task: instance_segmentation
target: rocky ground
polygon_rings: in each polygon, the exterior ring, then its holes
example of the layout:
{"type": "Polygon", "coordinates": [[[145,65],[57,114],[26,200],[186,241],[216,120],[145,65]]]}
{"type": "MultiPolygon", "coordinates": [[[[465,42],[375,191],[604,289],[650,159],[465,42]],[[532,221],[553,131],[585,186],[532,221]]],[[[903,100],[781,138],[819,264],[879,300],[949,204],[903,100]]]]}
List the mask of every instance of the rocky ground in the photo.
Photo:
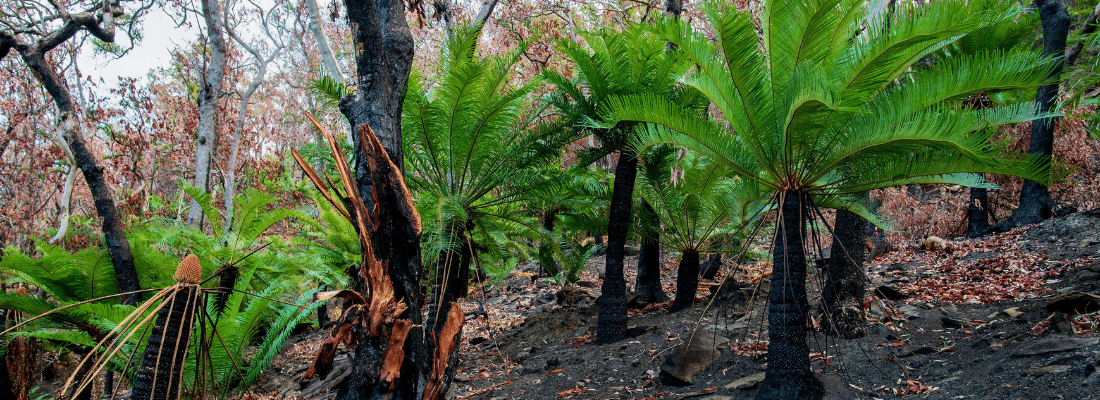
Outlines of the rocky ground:
{"type": "MultiPolygon", "coordinates": [[[[1094,308],[1100,305],[1081,293],[1100,293],[1100,212],[1085,212],[978,241],[946,241],[944,245],[921,251],[915,244],[895,243],[893,251],[867,265],[871,286],[895,289],[869,302],[868,336],[854,340],[839,340],[817,331],[809,338],[814,369],[827,390],[827,399],[874,399],[903,395],[934,399],[1100,399],[1100,319],[1094,308]]],[[[758,280],[765,265],[726,265],[736,272],[719,291],[720,295],[705,299],[705,289],[694,309],[668,314],[665,304],[632,311],[629,338],[616,344],[593,345],[602,258],[593,259],[579,286],[562,293],[560,286],[530,279],[531,266],[523,267],[505,282],[486,286],[463,305],[468,320],[451,398],[463,399],[751,399],[766,367],[764,307],[768,280],[758,280]],[[686,357],[674,357],[688,341],[694,344],[686,357]]],[[[325,398],[347,364],[346,354],[338,357],[335,377],[298,391],[296,378],[307,366],[319,342],[317,333],[295,337],[255,388],[257,393],[305,399],[325,398]]],[[[665,261],[666,293],[673,294],[675,259],[665,261]]]]}

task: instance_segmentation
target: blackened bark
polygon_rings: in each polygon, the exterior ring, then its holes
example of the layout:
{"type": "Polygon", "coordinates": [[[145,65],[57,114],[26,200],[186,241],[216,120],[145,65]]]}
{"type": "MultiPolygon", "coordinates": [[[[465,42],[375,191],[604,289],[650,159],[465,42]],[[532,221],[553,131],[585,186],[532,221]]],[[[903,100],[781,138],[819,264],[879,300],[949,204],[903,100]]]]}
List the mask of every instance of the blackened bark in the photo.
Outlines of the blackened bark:
{"type": "Polygon", "coordinates": [[[633,189],[637,173],[638,160],[632,151],[621,151],[616,168],[615,178],[610,206],[607,238],[606,263],[603,283],[601,287],[601,295],[598,300],[597,343],[603,344],[616,342],[625,338],[627,327],[627,314],[626,287],[624,273],[625,244],[631,218],[632,199],[633,189]]]}
{"type": "MultiPolygon", "coordinates": [[[[399,0],[344,0],[356,54],[356,93],[342,100],[340,109],[356,130],[362,124],[368,124],[373,130],[392,161],[399,169],[403,170],[403,157],[401,131],[401,112],[413,56],[414,42],[405,17],[404,2],[399,0]]],[[[369,199],[370,178],[359,152],[362,146],[356,136],[356,180],[364,200],[369,199]]]]}
{"type": "Polygon", "coordinates": [[[635,289],[636,302],[643,304],[667,301],[668,297],[661,286],[660,234],[658,217],[656,212],[648,202],[642,199],[642,211],[645,215],[641,220],[643,235],[637,266],[637,277],[635,289]]]}
{"type": "MultiPolygon", "coordinates": [[[[379,393],[386,393],[387,398],[410,399],[419,398],[427,377],[425,354],[435,354],[430,342],[420,339],[425,337],[424,329],[420,327],[423,320],[421,313],[422,299],[420,289],[421,266],[420,251],[421,220],[412,203],[398,166],[383,157],[391,152],[377,143],[370,145],[367,125],[360,125],[356,141],[361,143],[356,152],[370,184],[363,199],[371,213],[370,245],[376,259],[385,261],[388,276],[392,279],[395,300],[406,304],[409,309],[398,318],[408,319],[412,325],[407,337],[413,339],[402,342],[404,358],[397,381],[384,390],[380,387],[378,365],[367,368],[357,365],[349,379],[348,389],[341,389],[337,398],[341,400],[369,399],[379,393]],[[351,390],[354,385],[363,385],[356,390],[351,390]]],[[[357,360],[380,360],[387,344],[384,338],[380,339],[360,331],[356,336],[371,349],[357,349],[357,360]]],[[[362,294],[366,287],[359,272],[355,272],[355,289],[362,294]]]]}
{"type": "MultiPolygon", "coordinates": [[[[1053,83],[1039,87],[1036,95],[1037,113],[1048,113],[1054,111],[1058,101],[1060,76],[1063,69],[1063,60],[1071,19],[1060,0],[1035,0],[1035,6],[1039,11],[1043,28],[1044,56],[1050,59],[1050,70],[1047,77],[1053,83]]],[[[1021,189],[1019,206],[1013,213],[1011,217],[991,227],[989,232],[1003,232],[1019,226],[1037,223],[1049,218],[1056,203],[1051,198],[1047,187],[1030,180],[1025,180],[1021,189]]],[[[1038,155],[1046,159],[1043,163],[1049,163],[1053,148],[1053,133],[1055,118],[1051,117],[1033,121],[1028,153],[1032,155],[1038,155]]]]}
{"type": "Polygon", "coordinates": [[[199,303],[199,287],[194,285],[180,287],[176,292],[166,297],[164,306],[157,312],[157,319],[149,337],[134,383],[131,399],[138,400],[161,400],[178,399],[181,380],[194,319],[199,303]]]}
{"type": "Polygon", "coordinates": [[[970,188],[969,192],[970,196],[968,207],[968,214],[967,237],[977,237],[987,230],[989,225],[988,189],[982,188],[970,188]]]}
{"type": "Polygon", "coordinates": [[[215,311],[220,315],[224,311],[225,305],[236,284],[239,274],[239,268],[234,266],[229,266],[222,271],[219,280],[219,291],[217,295],[215,311]]]}
{"type": "Polygon", "coordinates": [[[867,220],[854,213],[838,209],[834,229],[833,243],[826,271],[822,302],[822,313],[825,317],[823,323],[827,332],[848,339],[862,337],[866,335],[863,301],[866,291],[862,278],[865,255],[865,239],[867,220]]]}
{"type": "Polygon", "coordinates": [[[713,253],[704,264],[701,275],[703,279],[713,280],[723,265],[723,257],[722,253],[713,253]]]}
{"type": "Polygon", "coordinates": [[[699,254],[697,250],[685,250],[682,255],[677,274],[677,283],[676,294],[674,302],[668,312],[677,312],[690,307],[693,305],[699,282],[699,254]]]}
{"type": "Polygon", "coordinates": [[[683,9],[683,0],[666,0],[666,12],[670,15],[678,18],[681,14],[683,9]]]}
{"type": "Polygon", "coordinates": [[[789,191],[779,192],[781,206],[773,249],[773,271],[769,296],[767,368],[755,398],[759,400],[822,399],[823,389],[821,382],[811,373],[807,340],[808,301],[805,288],[807,263],[804,251],[803,228],[807,215],[808,196],[804,193],[789,191]]]}
{"type": "MultiPolygon", "coordinates": [[[[403,169],[403,156],[400,125],[402,108],[413,57],[414,42],[405,17],[404,2],[399,0],[345,0],[356,60],[356,93],[341,100],[340,109],[349,120],[353,132],[361,132],[353,137],[355,160],[355,178],[358,190],[368,209],[376,210],[371,220],[378,225],[371,233],[372,247],[377,258],[386,261],[388,273],[393,280],[395,298],[408,304],[406,315],[414,327],[409,333],[409,338],[421,338],[425,335],[421,328],[420,259],[420,222],[414,210],[409,210],[408,194],[402,183],[380,181],[400,179],[403,169]],[[366,125],[371,127],[397,171],[370,171],[362,131],[366,125]],[[375,185],[382,186],[372,197],[372,189],[375,185]]],[[[422,340],[405,340],[404,345],[406,362],[402,364],[401,375],[393,385],[392,398],[409,399],[418,397],[417,389],[423,390],[426,379],[424,354],[434,354],[422,340]]],[[[348,390],[337,397],[342,400],[366,399],[371,395],[361,390],[348,390]]],[[[358,380],[377,382],[377,371],[371,376],[357,368],[349,381],[358,380]]],[[[389,170],[391,164],[385,163],[379,167],[389,170]]],[[[362,290],[361,284],[357,283],[355,288],[362,290]]]]}
{"type": "Polygon", "coordinates": [[[37,46],[19,46],[17,48],[24,62],[51,96],[58,108],[63,135],[73,153],[77,166],[81,171],[89,187],[98,216],[101,218],[105,244],[111,257],[116,276],[116,280],[120,293],[130,293],[122,297],[123,304],[136,305],[141,296],[135,293],[139,288],[133,257],[108,186],[103,176],[103,168],[98,165],[95,155],[88,149],[78,126],[76,104],[65,81],[45,60],[43,47],[37,46]]]}
{"type": "MultiPolygon", "coordinates": [[[[540,244],[539,248],[540,272],[540,276],[549,276],[552,271],[559,271],[556,265],[543,265],[547,263],[554,263],[551,247],[549,243],[544,242],[540,244]]],[[[549,235],[547,240],[553,240],[554,225],[559,209],[557,208],[552,208],[545,213],[541,222],[543,227],[549,235]]]]}

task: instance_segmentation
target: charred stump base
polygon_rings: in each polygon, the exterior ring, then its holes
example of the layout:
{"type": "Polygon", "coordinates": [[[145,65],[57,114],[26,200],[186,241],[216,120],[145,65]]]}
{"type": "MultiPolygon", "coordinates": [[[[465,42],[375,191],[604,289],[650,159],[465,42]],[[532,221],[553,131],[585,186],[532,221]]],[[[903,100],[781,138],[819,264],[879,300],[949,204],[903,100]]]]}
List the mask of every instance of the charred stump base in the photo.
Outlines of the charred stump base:
{"type": "Polygon", "coordinates": [[[199,301],[200,289],[198,285],[179,285],[173,294],[166,296],[163,305],[157,313],[157,319],[149,337],[134,383],[131,400],[166,400],[179,398],[179,390],[190,337],[199,301]]]}
{"type": "Polygon", "coordinates": [[[693,306],[699,283],[699,252],[687,251],[682,255],[677,274],[677,285],[675,299],[669,310],[670,313],[679,311],[689,308],[693,306]]]}
{"type": "Polygon", "coordinates": [[[769,296],[768,327],[767,370],[755,398],[759,400],[814,400],[823,398],[823,386],[810,369],[807,335],[808,303],[806,291],[807,263],[804,248],[804,228],[808,213],[809,198],[805,193],[792,191],[779,192],[781,206],[773,251],[773,272],[769,296]]]}

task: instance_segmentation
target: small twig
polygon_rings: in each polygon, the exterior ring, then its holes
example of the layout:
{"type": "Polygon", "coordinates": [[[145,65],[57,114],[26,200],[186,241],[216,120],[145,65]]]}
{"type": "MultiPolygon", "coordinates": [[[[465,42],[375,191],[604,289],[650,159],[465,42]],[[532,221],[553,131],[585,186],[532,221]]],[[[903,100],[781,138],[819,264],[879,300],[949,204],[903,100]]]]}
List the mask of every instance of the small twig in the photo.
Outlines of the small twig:
{"type": "Polygon", "coordinates": [[[507,380],[509,381],[502,382],[470,393],[461,397],[459,397],[455,400],[464,400],[474,396],[483,394],[495,389],[504,385],[513,383],[512,379],[507,380]]]}

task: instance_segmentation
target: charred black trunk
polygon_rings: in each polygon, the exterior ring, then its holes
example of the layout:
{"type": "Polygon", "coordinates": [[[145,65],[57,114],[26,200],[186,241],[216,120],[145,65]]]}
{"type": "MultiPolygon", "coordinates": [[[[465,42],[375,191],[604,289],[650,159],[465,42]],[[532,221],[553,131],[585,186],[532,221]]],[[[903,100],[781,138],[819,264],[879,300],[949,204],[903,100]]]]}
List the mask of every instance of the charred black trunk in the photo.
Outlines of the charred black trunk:
{"type": "MultiPolygon", "coordinates": [[[[551,248],[549,243],[544,242],[540,244],[539,250],[540,276],[547,276],[552,275],[559,270],[556,265],[545,265],[554,262],[551,248]]],[[[553,208],[546,212],[542,220],[542,226],[550,236],[554,235],[554,225],[559,209],[553,208]]],[[[546,240],[553,240],[551,237],[546,240]]]]}
{"type": "Polygon", "coordinates": [[[675,299],[668,312],[676,312],[684,309],[689,308],[693,305],[699,282],[699,262],[700,260],[698,251],[691,249],[684,252],[680,261],[677,274],[677,286],[675,299]]]}
{"type": "Polygon", "coordinates": [[[967,229],[967,237],[977,237],[982,233],[989,229],[988,189],[982,188],[969,188],[970,196],[967,217],[968,222],[967,229]]]}
{"type": "Polygon", "coordinates": [[[469,272],[473,254],[467,240],[462,239],[464,230],[460,230],[453,235],[461,242],[458,248],[445,250],[440,253],[436,265],[436,272],[433,282],[433,296],[428,306],[429,310],[426,325],[430,330],[428,342],[432,342],[431,337],[438,334],[445,325],[447,316],[450,311],[450,304],[466,296],[468,290],[469,272]]]}
{"type": "Polygon", "coordinates": [[[637,170],[638,160],[632,151],[621,151],[616,168],[615,179],[610,206],[607,239],[606,266],[601,290],[602,294],[598,300],[597,343],[603,344],[616,342],[625,338],[627,327],[626,285],[624,275],[625,244],[631,218],[632,196],[637,170]]]}
{"type": "MultiPolygon", "coordinates": [[[[63,135],[73,154],[77,166],[81,171],[92,195],[95,208],[102,221],[102,230],[104,234],[104,243],[110,255],[115,272],[118,288],[121,293],[131,293],[140,290],[133,258],[128,242],[108,185],[103,176],[103,169],[98,163],[97,158],[88,148],[78,127],[76,104],[63,78],[57,74],[45,59],[44,54],[48,49],[41,49],[37,47],[27,48],[17,47],[25,63],[53,99],[58,108],[63,135]]],[[[123,303],[129,305],[137,305],[141,295],[134,293],[121,296],[123,303]]]]}
{"type": "MultiPolygon", "coordinates": [[[[1034,6],[1038,9],[1043,28],[1043,54],[1050,59],[1051,67],[1047,77],[1052,83],[1041,87],[1037,90],[1036,99],[1038,113],[1054,112],[1058,101],[1060,79],[1063,67],[1063,60],[1071,19],[1060,0],[1036,0],[1034,6]]],[[[1049,191],[1046,186],[1026,179],[1021,189],[1019,206],[1009,218],[989,228],[989,232],[1003,232],[1019,226],[1037,223],[1049,218],[1057,204],[1051,199],[1049,191]]],[[[1045,158],[1045,163],[1049,163],[1053,148],[1053,133],[1055,117],[1050,117],[1033,121],[1028,153],[1032,155],[1038,155],[1045,158]]]]}
{"type": "Polygon", "coordinates": [[[136,400],[174,400],[179,398],[179,390],[190,337],[199,301],[199,286],[195,285],[182,286],[174,293],[166,296],[163,307],[158,311],[156,321],[150,335],[135,378],[131,399],[136,400]]]}
{"type": "Polygon", "coordinates": [[[867,221],[858,215],[844,210],[838,210],[834,230],[833,243],[826,269],[822,303],[823,324],[827,332],[848,339],[862,337],[866,335],[863,301],[866,291],[862,276],[862,269],[865,256],[865,238],[867,221]]]}
{"type": "Polygon", "coordinates": [[[668,297],[663,291],[661,285],[660,234],[658,217],[656,212],[648,202],[642,199],[642,210],[644,214],[642,220],[643,235],[637,267],[637,279],[635,288],[636,302],[643,304],[667,301],[668,297]]]}
{"type": "Polygon", "coordinates": [[[236,284],[239,276],[239,268],[234,266],[228,266],[221,273],[221,277],[219,281],[219,291],[217,295],[215,311],[220,314],[225,311],[224,310],[228,298],[236,284]]]}
{"type": "Polygon", "coordinates": [[[722,253],[713,253],[704,264],[703,269],[701,274],[703,279],[711,280],[715,279],[723,264],[723,257],[722,253]]]}
{"type": "MultiPolygon", "coordinates": [[[[356,93],[341,100],[340,108],[356,133],[369,124],[397,171],[390,171],[387,163],[373,172],[369,166],[362,135],[355,135],[355,178],[359,193],[369,210],[375,210],[371,220],[380,225],[370,234],[376,258],[387,262],[387,272],[393,280],[394,297],[408,306],[408,310],[402,317],[412,322],[409,338],[424,338],[422,327],[420,283],[420,234],[419,217],[415,217],[415,209],[409,210],[408,192],[394,181],[402,175],[403,165],[401,125],[402,105],[413,58],[414,42],[405,17],[405,3],[398,0],[345,0],[356,60],[356,93]],[[374,193],[373,198],[371,188],[376,185],[382,185],[374,193]]],[[[422,340],[406,340],[403,345],[406,360],[389,396],[401,399],[416,399],[418,389],[426,379],[424,354],[431,351],[422,340]]],[[[342,400],[370,399],[370,393],[359,390],[346,390],[338,398],[342,400]]],[[[377,382],[377,375],[367,375],[360,369],[356,369],[349,381],[377,382]]],[[[356,282],[356,289],[362,291],[362,283],[356,282]]]]}
{"type": "Polygon", "coordinates": [[[811,373],[807,340],[808,304],[805,285],[807,264],[804,250],[803,229],[807,216],[808,197],[805,193],[790,191],[779,192],[781,206],[773,249],[773,272],[769,297],[767,367],[764,379],[761,383],[755,398],[759,400],[821,399],[823,395],[822,383],[811,373]]]}

